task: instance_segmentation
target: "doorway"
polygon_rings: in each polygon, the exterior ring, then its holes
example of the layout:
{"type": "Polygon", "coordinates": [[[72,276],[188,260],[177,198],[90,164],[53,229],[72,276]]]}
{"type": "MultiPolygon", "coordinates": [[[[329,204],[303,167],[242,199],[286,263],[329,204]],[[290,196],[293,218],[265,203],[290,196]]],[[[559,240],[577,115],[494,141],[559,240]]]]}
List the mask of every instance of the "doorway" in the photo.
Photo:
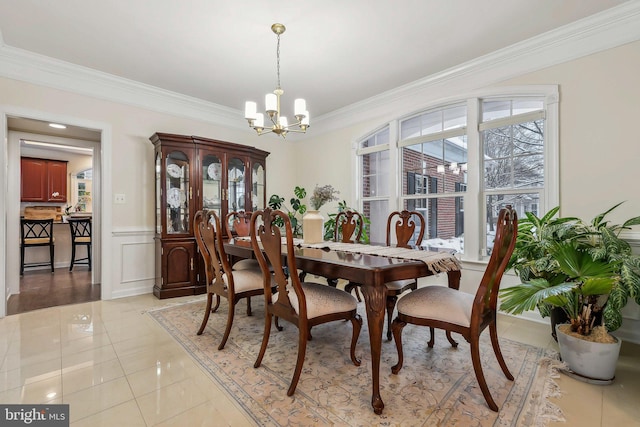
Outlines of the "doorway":
{"type": "Polygon", "coordinates": [[[55,273],[48,270],[26,269],[23,276],[19,276],[19,245],[6,244],[5,251],[6,257],[5,284],[7,299],[5,314],[14,314],[46,307],[98,300],[102,299],[101,280],[101,217],[99,207],[101,203],[101,131],[72,125],[51,129],[48,121],[18,117],[7,116],[7,194],[5,198],[7,243],[19,241],[19,218],[27,208],[35,209],[37,203],[22,203],[20,199],[20,156],[66,161],[68,166],[67,175],[67,201],[58,205],[39,203],[63,212],[67,207],[77,214],[93,216],[92,245],[92,271],[86,266],[74,267],[73,271],[69,272],[70,252],[70,236],[69,225],[57,218],[54,233],[56,240],[55,273]],[[86,170],[91,170],[90,206],[93,212],[87,212],[86,170]],[[82,172],[83,190],[78,194],[78,172],[82,172]]]}

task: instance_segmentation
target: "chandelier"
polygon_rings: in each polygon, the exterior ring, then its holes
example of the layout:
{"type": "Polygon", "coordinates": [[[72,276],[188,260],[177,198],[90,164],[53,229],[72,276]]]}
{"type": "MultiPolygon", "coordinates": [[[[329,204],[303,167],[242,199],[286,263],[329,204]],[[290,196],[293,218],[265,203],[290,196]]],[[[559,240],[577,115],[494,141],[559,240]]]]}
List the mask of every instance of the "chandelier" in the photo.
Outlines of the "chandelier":
{"type": "Polygon", "coordinates": [[[306,108],[306,101],[302,98],[294,100],[294,109],[295,123],[288,124],[287,116],[280,116],[280,99],[284,92],[281,87],[280,82],[280,35],[284,33],[286,29],[283,24],[276,23],[271,26],[271,30],[277,35],[277,85],[275,90],[265,96],[265,109],[271,123],[265,127],[265,116],[261,113],[257,113],[257,103],[252,101],[247,101],[245,105],[245,118],[248,122],[250,127],[257,131],[258,136],[268,133],[274,133],[285,138],[288,132],[305,133],[309,125],[309,114],[306,108]]]}

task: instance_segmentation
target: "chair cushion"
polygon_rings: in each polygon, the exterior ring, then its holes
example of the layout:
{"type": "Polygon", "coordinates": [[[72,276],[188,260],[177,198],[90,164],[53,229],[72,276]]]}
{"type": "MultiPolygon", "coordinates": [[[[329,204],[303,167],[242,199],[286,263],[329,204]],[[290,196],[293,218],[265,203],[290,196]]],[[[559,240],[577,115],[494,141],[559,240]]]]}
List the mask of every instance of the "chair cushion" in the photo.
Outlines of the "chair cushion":
{"type": "Polygon", "coordinates": [[[235,263],[232,267],[234,271],[245,270],[255,270],[260,271],[260,266],[257,260],[255,259],[242,259],[235,263]]]}
{"type": "MultiPolygon", "coordinates": [[[[307,302],[307,318],[311,319],[328,314],[351,311],[357,309],[357,300],[351,295],[341,290],[323,284],[303,282],[302,286],[307,302]]],[[[292,287],[289,287],[289,298],[294,309],[299,315],[299,309],[297,297],[292,287]]],[[[279,293],[274,293],[271,301],[276,301],[279,293]]]]}
{"type": "Polygon", "coordinates": [[[385,285],[386,286],[388,291],[393,291],[397,292],[402,291],[405,287],[409,287],[413,284],[417,284],[415,279],[404,279],[402,280],[393,281],[389,282],[386,282],[385,285]]]}
{"type": "Polygon", "coordinates": [[[76,243],[91,243],[91,237],[76,237],[75,240],[76,243]]]}
{"type": "Polygon", "coordinates": [[[427,286],[416,290],[409,293],[400,298],[397,304],[397,309],[399,313],[414,317],[442,321],[466,327],[470,326],[471,312],[475,295],[470,294],[456,290],[443,286],[427,286]]]}
{"type": "MultiPolygon", "coordinates": [[[[261,271],[251,270],[240,270],[236,271],[233,271],[234,288],[236,293],[244,292],[251,290],[262,289],[264,286],[263,281],[263,277],[261,271]]],[[[228,279],[226,274],[222,275],[225,285],[228,285],[228,279]]]]}
{"type": "MultiPolygon", "coordinates": [[[[49,244],[49,237],[45,237],[47,238],[25,238],[24,240],[24,244],[27,245],[49,244]]],[[[51,242],[55,242],[55,238],[53,238],[51,242]]]]}

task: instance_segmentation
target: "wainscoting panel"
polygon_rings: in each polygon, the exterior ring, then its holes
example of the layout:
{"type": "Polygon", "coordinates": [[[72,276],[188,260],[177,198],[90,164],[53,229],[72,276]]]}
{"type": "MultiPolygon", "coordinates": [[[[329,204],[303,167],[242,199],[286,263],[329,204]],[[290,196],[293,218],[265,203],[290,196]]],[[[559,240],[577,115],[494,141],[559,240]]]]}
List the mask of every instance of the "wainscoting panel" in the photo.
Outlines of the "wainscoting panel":
{"type": "MultiPolygon", "coordinates": [[[[143,294],[152,292],[155,274],[154,229],[119,228],[113,230],[113,258],[115,265],[111,266],[113,273],[112,299],[143,294]]],[[[110,266],[103,266],[103,268],[110,268],[110,266]]]]}

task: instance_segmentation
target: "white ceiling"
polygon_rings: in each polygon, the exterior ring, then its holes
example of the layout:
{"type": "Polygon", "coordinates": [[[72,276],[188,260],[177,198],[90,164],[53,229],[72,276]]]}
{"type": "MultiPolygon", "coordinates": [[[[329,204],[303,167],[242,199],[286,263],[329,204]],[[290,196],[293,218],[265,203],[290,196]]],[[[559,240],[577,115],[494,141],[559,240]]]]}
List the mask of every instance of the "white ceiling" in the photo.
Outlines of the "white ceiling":
{"type": "Polygon", "coordinates": [[[243,109],[244,101],[253,100],[262,106],[264,94],[273,90],[276,84],[276,37],[269,28],[275,22],[283,23],[288,29],[281,37],[281,83],[284,90],[283,111],[293,109],[293,98],[305,97],[312,119],[346,106],[576,21],[625,2],[617,0],[341,0],[270,2],[262,0],[100,0],[60,0],[56,1],[26,0],[0,0],[0,39],[6,46],[21,49],[236,109],[243,109]]]}

